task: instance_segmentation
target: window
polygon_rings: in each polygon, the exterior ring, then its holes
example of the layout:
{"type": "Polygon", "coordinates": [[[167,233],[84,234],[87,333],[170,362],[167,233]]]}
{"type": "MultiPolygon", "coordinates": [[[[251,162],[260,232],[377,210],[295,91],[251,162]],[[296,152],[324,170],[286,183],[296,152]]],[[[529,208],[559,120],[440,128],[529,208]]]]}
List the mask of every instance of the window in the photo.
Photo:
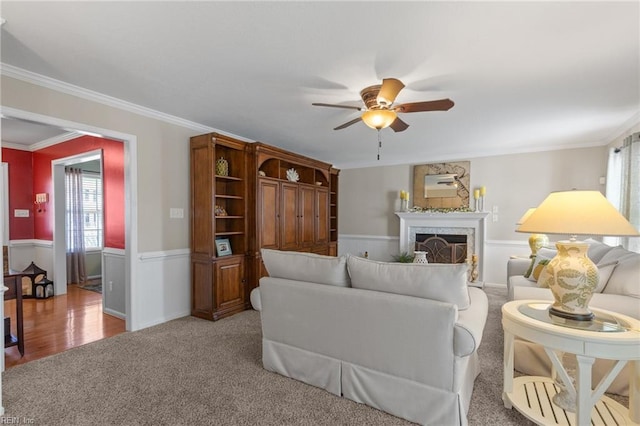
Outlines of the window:
{"type": "Polygon", "coordinates": [[[85,172],[82,176],[83,194],[84,239],[85,249],[98,248],[102,248],[103,244],[103,211],[102,180],[100,175],[85,172]]]}
{"type": "MultiPolygon", "coordinates": [[[[625,138],[621,147],[610,150],[607,171],[607,178],[606,195],[609,200],[629,221],[636,229],[640,229],[640,193],[638,189],[640,185],[640,132],[625,138]]],[[[616,237],[606,237],[602,240],[609,245],[621,245],[631,251],[640,252],[640,238],[616,237]]]]}

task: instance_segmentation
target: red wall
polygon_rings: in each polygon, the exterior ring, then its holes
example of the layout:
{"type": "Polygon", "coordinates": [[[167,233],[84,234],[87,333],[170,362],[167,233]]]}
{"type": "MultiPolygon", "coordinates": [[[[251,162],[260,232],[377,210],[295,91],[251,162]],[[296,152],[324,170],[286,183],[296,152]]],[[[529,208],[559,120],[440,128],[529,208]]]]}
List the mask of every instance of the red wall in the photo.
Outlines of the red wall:
{"type": "MultiPolygon", "coordinates": [[[[35,211],[33,202],[37,193],[48,193],[50,197],[53,191],[52,169],[51,161],[95,150],[101,149],[103,154],[104,222],[104,247],[125,249],[124,204],[124,144],[113,140],[88,136],[83,136],[78,138],[42,149],[32,153],[26,152],[32,159],[29,203],[33,213],[32,220],[31,236],[26,238],[53,240],[53,206],[50,198],[42,212],[35,211]]],[[[19,187],[14,192],[12,178],[10,174],[10,200],[14,198],[14,193],[21,192],[19,187]]],[[[3,148],[3,161],[9,162],[9,169],[11,174],[12,164],[6,157],[3,148]]],[[[15,239],[12,228],[10,234],[10,239],[15,239]]]]}
{"type": "Polygon", "coordinates": [[[9,191],[9,240],[26,239],[34,239],[34,199],[32,165],[32,152],[6,148],[2,148],[2,161],[8,163],[9,191]],[[14,217],[14,209],[20,209],[29,210],[29,218],[18,217],[14,217]]]}

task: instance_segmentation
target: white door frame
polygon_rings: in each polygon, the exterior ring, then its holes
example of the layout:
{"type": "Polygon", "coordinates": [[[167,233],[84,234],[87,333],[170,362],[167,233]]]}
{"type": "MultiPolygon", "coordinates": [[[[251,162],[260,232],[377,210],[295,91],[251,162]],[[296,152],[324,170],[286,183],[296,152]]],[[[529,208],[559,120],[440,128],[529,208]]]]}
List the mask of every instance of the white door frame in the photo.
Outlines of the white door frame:
{"type": "MultiPolygon", "coordinates": [[[[67,157],[58,159],[51,161],[53,187],[53,191],[51,195],[51,200],[54,212],[53,253],[54,275],[54,282],[55,294],[66,294],[67,290],[67,269],[57,265],[66,265],[66,196],[65,167],[79,163],[98,159],[102,160],[102,149],[98,149],[67,157]]],[[[102,161],[100,161],[100,173],[102,177],[102,161]]],[[[103,308],[104,306],[104,296],[103,299],[103,308]]]]}
{"type": "MultiPolygon", "coordinates": [[[[68,129],[72,129],[80,133],[87,132],[101,135],[107,138],[123,141],[124,147],[125,238],[125,318],[126,330],[138,329],[139,313],[134,311],[134,307],[138,306],[137,301],[135,280],[131,279],[137,274],[137,265],[135,261],[138,252],[137,209],[137,137],[133,135],[80,123],[39,114],[4,106],[0,106],[3,116],[16,118],[68,129]]],[[[56,281],[56,291],[59,283],[63,283],[66,287],[66,268],[56,267],[54,274],[56,281]],[[60,282],[56,276],[61,269],[65,271],[65,280],[60,282]]],[[[58,250],[65,251],[65,243],[55,245],[56,235],[62,231],[54,225],[54,259],[58,250]]],[[[54,207],[54,224],[56,223],[54,207]]],[[[61,237],[64,242],[64,232],[61,237]]]]}

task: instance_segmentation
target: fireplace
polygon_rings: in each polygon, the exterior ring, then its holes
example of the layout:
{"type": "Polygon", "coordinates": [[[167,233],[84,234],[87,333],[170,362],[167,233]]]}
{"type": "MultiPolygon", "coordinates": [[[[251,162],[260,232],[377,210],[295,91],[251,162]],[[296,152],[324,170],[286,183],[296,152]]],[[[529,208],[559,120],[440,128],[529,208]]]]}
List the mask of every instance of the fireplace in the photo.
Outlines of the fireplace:
{"type": "Polygon", "coordinates": [[[463,263],[467,262],[467,235],[443,234],[416,234],[415,251],[426,251],[426,257],[429,263],[463,263]]]}
{"type": "MultiPolygon", "coordinates": [[[[486,232],[486,219],[490,213],[486,212],[456,212],[442,213],[420,212],[395,213],[400,219],[400,236],[399,253],[405,252],[412,253],[417,250],[418,244],[424,243],[424,235],[442,237],[449,245],[453,244],[454,248],[449,247],[448,251],[454,250],[452,257],[461,263],[470,262],[472,254],[478,255],[478,266],[479,280],[483,282],[485,236],[486,232]],[[464,255],[460,245],[464,238],[464,255]]],[[[452,261],[441,262],[444,258],[432,261],[428,256],[428,261],[432,263],[449,263],[452,261]]],[[[445,245],[438,241],[435,248],[445,245]]],[[[427,248],[421,251],[431,251],[427,248]]]]}

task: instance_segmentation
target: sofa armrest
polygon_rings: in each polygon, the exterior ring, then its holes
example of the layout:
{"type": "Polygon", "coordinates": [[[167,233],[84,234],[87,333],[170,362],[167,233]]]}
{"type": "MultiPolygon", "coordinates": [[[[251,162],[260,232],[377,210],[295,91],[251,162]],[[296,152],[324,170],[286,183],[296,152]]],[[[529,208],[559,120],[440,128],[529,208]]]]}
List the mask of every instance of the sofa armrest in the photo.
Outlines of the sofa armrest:
{"type": "Polygon", "coordinates": [[[477,288],[469,287],[469,294],[471,302],[469,308],[458,312],[458,318],[454,326],[454,355],[463,357],[470,355],[475,352],[480,345],[488,313],[488,300],[486,294],[481,290],[477,288]]]}
{"type": "Polygon", "coordinates": [[[512,258],[508,260],[507,269],[507,278],[515,275],[524,275],[531,263],[531,259],[525,258],[512,258]]]}
{"type": "Polygon", "coordinates": [[[535,286],[528,287],[520,286],[515,286],[513,289],[513,300],[521,300],[528,299],[535,300],[552,301],[554,300],[553,295],[549,288],[543,288],[535,286]]]}
{"type": "Polygon", "coordinates": [[[255,310],[260,312],[262,309],[261,297],[260,292],[260,287],[256,287],[251,291],[250,296],[250,301],[253,308],[255,310]]]}

